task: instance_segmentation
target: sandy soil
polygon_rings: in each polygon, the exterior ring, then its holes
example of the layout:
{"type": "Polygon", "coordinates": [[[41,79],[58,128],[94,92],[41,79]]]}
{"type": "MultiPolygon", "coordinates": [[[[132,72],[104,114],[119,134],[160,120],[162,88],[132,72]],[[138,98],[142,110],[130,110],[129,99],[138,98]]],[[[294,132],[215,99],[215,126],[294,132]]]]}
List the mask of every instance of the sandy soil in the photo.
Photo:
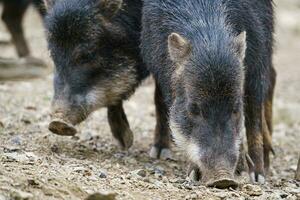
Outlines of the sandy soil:
{"type": "MultiPolygon", "coordinates": [[[[274,61],[278,74],[278,82],[276,92],[274,120],[275,124],[274,139],[273,139],[276,155],[272,160],[271,174],[268,178],[268,183],[262,186],[244,183],[236,190],[222,190],[207,188],[198,183],[193,183],[185,179],[187,164],[178,151],[174,148],[176,161],[162,161],[150,159],[147,153],[152,142],[155,119],[153,99],[153,85],[151,80],[146,81],[126,105],[126,110],[135,138],[134,146],[127,152],[120,151],[113,140],[107,122],[105,109],[95,112],[87,121],[80,125],[80,133],[75,137],[61,137],[51,134],[47,129],[52,91],[52,76],[50,75],[42,80],[37,80],[25,82],[12,82],[0,83],[0,200],[15,199],[83,199],[94,192],[113,193],[117,195],[115,199],[209,199],[213,200],[226,199],[288,199],[295,200],[300,199],[300,183],[293,180],[300,150],[300,120],[299,116],[300,110],[300,2],[296,0],[277,0],[277,25],[276,37],[277,43],[274,61]]],[[[26,16],[25,22],[26,36],[30,42],[30,46],[35,56],[43,59],[51,65],[46,46],[42,23],[34,9],[30,9],[26,16]]],[[[9,57],[16,56],[12,45],[0,46],[1,56],[9,57]]],[[[1,37],[8,37],[2,23],[0,27],[1,37]]]]}

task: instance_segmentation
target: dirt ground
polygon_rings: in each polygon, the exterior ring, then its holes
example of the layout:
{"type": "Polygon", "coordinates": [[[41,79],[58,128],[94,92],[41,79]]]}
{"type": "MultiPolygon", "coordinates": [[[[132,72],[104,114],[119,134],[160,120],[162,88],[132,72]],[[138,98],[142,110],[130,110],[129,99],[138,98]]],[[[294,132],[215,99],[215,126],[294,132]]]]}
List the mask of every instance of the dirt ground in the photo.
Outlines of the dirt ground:
{"type": "MultiPolygon", "coordinates": [[[[85,122],[80,125],[77,137],[62,137],[51,134],[47,129],[52,93],[52,74],[41,80],[36,80],[25,82],[12,82],[0,83],[0,200],[17,199],[70,199],[74,200],[86,198],[90,194],[96,192],[117,194],[116,199],[153,199],[157,200],[174,199],[209,199],[213,200],[230,199],[279,199],[300,200],[300,183],[293,180],[300,151],[300,63],[300,0],[277,0],[277,13],[276,44],[274,61],[278,74],[278,80],[276,89],[274,122],[275,127],[273,140],[276,154],[272,159],[271,173],[266,184],[262,186],[248,184],[246,177],[242,180],[243,184],[236,190],[223,190],[207,188],[198,183],[193,183],[185,179],[187,164],[178,151],[174,148],[176,161],[162,161],[150,159],[148,155],[149,148],[152,142],[155,123],[155,111],[153,101],[153,85],[151,80],[146,81],[126,104],[125,108],[135,137],[134,146],[127,152],[120,151],[113,140],[107,122],[105,109],[96,112],[85,122]]],[[[30,42],[30,46],[35,56],[43,59],[52,65],[47,52],[45,39],[41,19],[32,7],[26,15],[25,24],[26,36],[30,42]]],[[[0,46],[1,56],[9,57],[16,56],[12,45],[0,46]]],[[[0,36],[9,38],[2,22],[0,28],[0,36]]]]}

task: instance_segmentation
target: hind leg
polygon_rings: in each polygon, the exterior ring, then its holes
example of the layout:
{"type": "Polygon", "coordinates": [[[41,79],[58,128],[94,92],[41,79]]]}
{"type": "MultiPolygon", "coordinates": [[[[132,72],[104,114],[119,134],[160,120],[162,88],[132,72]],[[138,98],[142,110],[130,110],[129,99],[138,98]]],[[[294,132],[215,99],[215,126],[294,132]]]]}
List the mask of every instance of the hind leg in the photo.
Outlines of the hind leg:
{"type": "Polygon", "coordinates": [[[13,42],[16,47],[17,52],[20,57],[24,57],[29,56],[30,52],[25,39],[23,30],[22,25],[22,20],[24,16],[26,10],[30,2],[31,1],[25,0],[18,1],[16,0],[5,0],[4,3],[2,18],[6,25],[10,33],[11,33],[13,42]]]}
{"type": "Polygon", "coordinates": [[[274,151],[272,147],[272,139],[273,125],[272,121],[273,109],[273,100],[274,92],[276,81],[276,72],[274,68],[272,66],[270,76],[270,85],[267,98],[264,104],[264,117],[265,121],[263,126],[264,128],[264,165],[266,174],[269,170],[270,166],[270,159],[269,156],[271,151],[274,155],[274,151]]]}
{"type": "Polygon", "coordinates": [[[250,158],[253,162],[254,166],[249,166],[249,170],[250,178],[253,183],[265,183],[264,157],[264,132],[266,132],[266,122],[264,112],[264,102],[267,90],[266,87],[268,84],[268,80],[265,80],[264,75],[262,70],[263,66],[254,66],[248,67],[248,70],[246,74],[245,87],[245,122],[246,132],[248,147],[248,151],[250,158]]]}
{"type": "Polygon", "coordinates": [[[156,126],[155,131],[154,144],[151,149],[150,152],[150,157],[157,158],[165,159],[169,159],[172,158],[170,147],[171,140],[170,131],[168,123],[168,118],[167,109],[160,89],[158,85],[159,84],[156,84],[155,95],[156,115],[156,126]]]}

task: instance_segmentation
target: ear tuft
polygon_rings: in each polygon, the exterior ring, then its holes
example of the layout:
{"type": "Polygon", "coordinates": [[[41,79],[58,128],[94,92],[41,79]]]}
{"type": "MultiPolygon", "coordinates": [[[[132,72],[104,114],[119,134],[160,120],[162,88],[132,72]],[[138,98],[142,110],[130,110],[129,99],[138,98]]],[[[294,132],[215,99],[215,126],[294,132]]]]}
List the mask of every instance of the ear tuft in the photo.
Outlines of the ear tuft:
{"type": "Polygon", "coordinates": [[[237,37],[236,36],[234,43],[235,41],[235,45],[237,49],[237,51],[240,57],[240,61],[241,60],[243,61],[246,55],[247,44],[246,40],[247,36],[246,31],[241,32],[237,37]]]}
{"type": "Polygon", "coordinates": [[[108,18],[110,18],[114,16],[121,8],[122,6],[123,0],[102,0],[100,4],[101,8],[103,12],[103,15],[108,18]]]}
{"type": "Polygon", "coordinates": [[[191,49],[189,42],[177,33],[172,33],[168,38],[168,48],[170,57],[172,61],[176,62],[180,62],[184,61],[189,54],[191,49]]]}
{"type": "Polygon", "coordinates": [[[47,11],[51,9],[54,5],[55,4],[55,0],[43,0],[45,7],[47,11]]]}

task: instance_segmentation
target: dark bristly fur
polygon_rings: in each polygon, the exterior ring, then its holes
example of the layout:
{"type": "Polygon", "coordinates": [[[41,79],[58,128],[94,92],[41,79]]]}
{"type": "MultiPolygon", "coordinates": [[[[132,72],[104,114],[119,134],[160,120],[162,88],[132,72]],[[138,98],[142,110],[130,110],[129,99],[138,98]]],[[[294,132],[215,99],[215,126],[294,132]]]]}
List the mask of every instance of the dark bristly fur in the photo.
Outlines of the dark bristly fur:
{"type": "Polygon", "coordinates": [[[264,132],[262,125],[265,120],[271,126],[271,113],[275,74],[272,64],[273,24],[273,9],[271,0],[145,0],[143,9],[142,54],[147,67],[154,76],[159,85],[168,108],[175,143],[180,144],[187,153],[189,157],[204,173],[203,179],[207,180],[216,175],[220,171],[232,171],[236,164],[238,156],[237,148],[241,137],[240,133],[244,116],[248,142],[249,154],[255,164],[254,168],[250,168],[251,179],[255,182],[264,182],[264,160],[270,152],[269,144],[264,143],[266,136],[270,136],[271,128],[264,132]],[[265,103],[269,105],[265,115],[263,112],[265,103]],[[242,41],[244,32],[246,33],[246,41],[242,41]],[[264,147],[266,156],[263,155],[264,147]]]}
{"type": "Polygon", "coordinates": [[[122,101],[128,99],[138,86],[149,74],[141,60],[139,50],[141,23],[141,14],[142,4],[141,0],[112,0],[108,1],[104,0],[62,0],[58,1],[46,0],[46,4],[49,12],[46,18],[46,26],[48,38],[49,49],[55,64],[55,76],[54,83],[55,93],[53,101],[53,112],[72,124],[76,124],[82,121],[93,111],[102,107],[108,107],[108,116],[113,134],[123,148],[129,148],[132,144],[133,137],[122,106],[122,101]]]}
{"type": "MultiPolygon", "coordinates": [[[[75,124],[85,119],[88,114],[94,110],[104,106],[108,106],[108,116],[112,131],[114,136],[118,139],[121,146],[127,148],[132,144],[131,131],[122,107],[122,101],[127,99],[134,91],[141,81],[147,77],[149,73],[141,60],[139,47],[140,43],[141,22],[142,0],[113,0],[63,0],[53,5],[53,0],[46,0],[46,4],[49,8],[49,14],[46,20],[49,44],[49,48],[56,66],[55,81],[54,112],[63,110],[64,114],[71,122],[75,124]]],[[[153,148],[157,148],[159,152],[169,147],[168,143],[161,139],[160,135],[165,135],[168,137],[169,130],[167,126],[158,124],[156,128],[155,144],[153,148]]],[[[156,101],[158,119],[160,114],[160,101],[156,101]]],[[[160,94],[156,93],[156,99],[160,99],[160,94]]],[[[160,157],[159,153],[154,157],[160,157]]]]}

